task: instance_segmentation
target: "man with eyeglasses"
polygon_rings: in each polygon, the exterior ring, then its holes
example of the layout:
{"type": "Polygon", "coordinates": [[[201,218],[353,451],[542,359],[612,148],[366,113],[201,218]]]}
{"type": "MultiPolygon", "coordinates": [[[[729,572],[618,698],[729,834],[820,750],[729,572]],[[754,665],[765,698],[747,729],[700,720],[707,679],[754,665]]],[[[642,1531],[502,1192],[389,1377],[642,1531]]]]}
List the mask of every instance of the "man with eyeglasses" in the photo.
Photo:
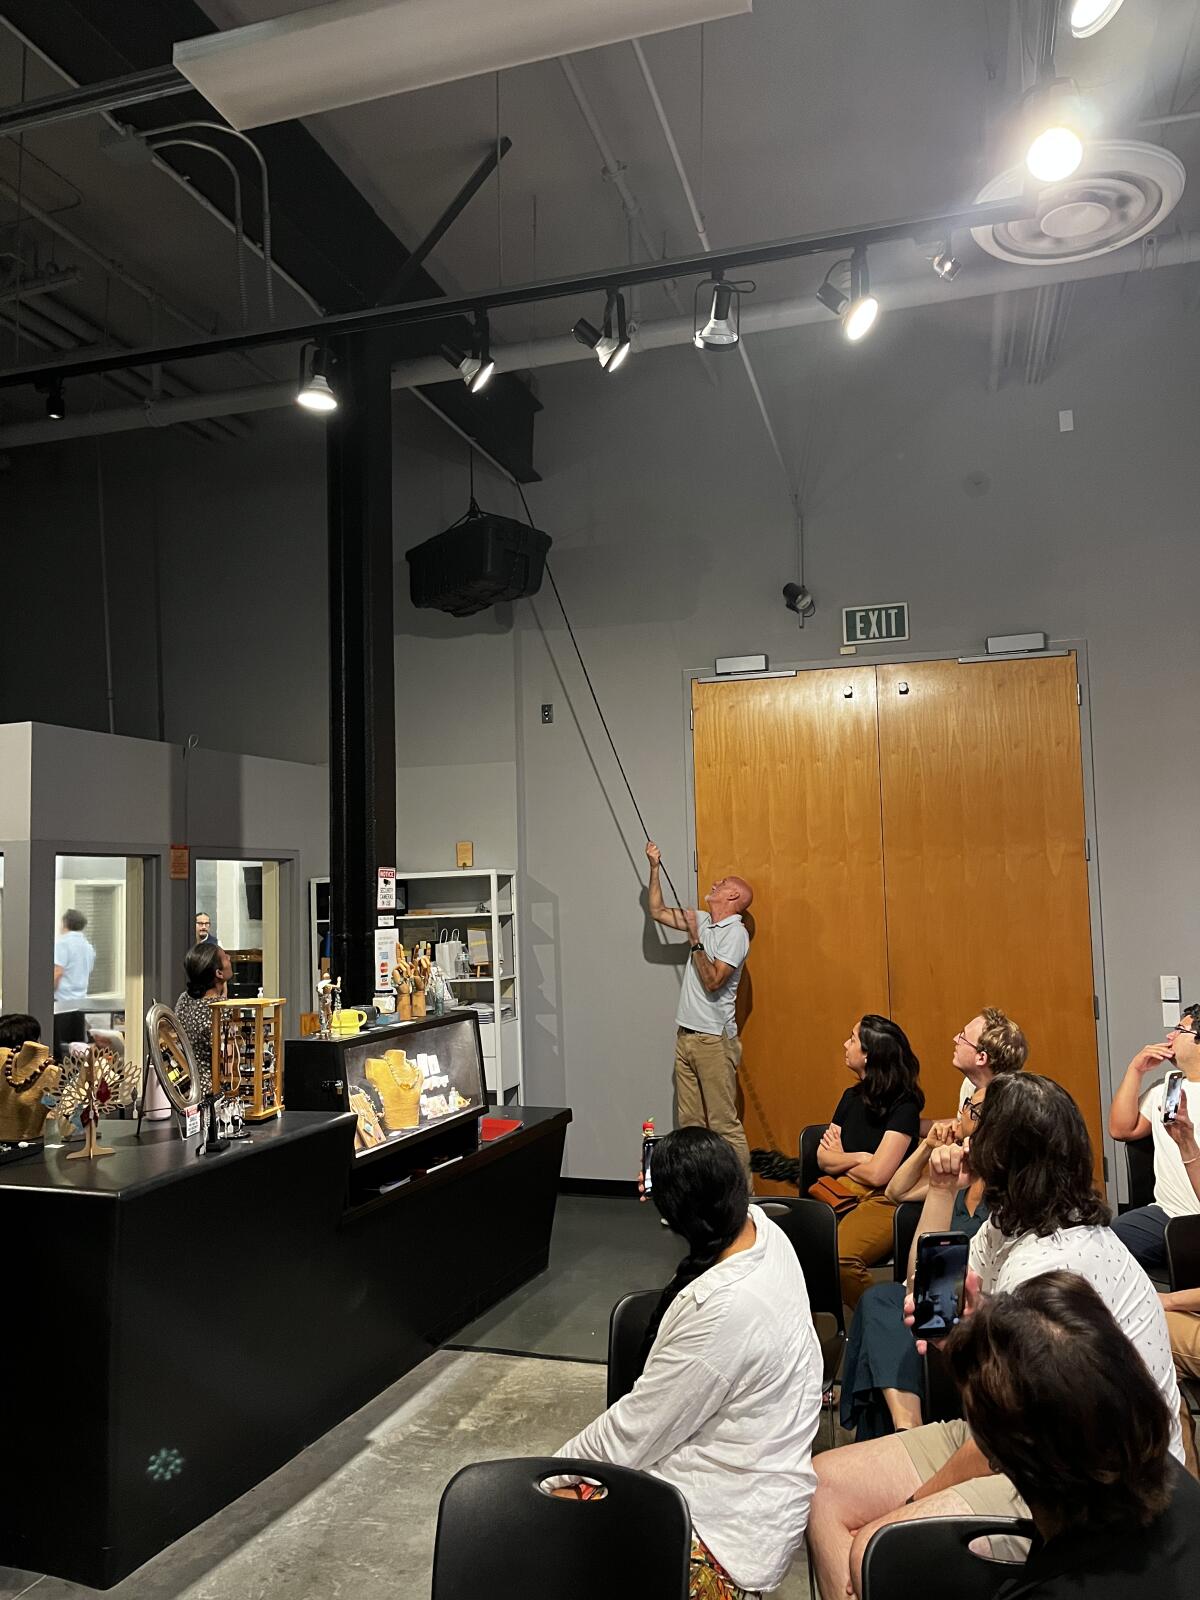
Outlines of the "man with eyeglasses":
{"type": "Polygon", "coordinates": [[[959,1101],[960,1108],[976,1097],[996,1075],[1023,1070],[1028,1058],[1028,1044],[1022,1029],[1002,1011],[994,1007],[985,1007],[954,1036],[953,1065],[963,1075],[964,1081],[959,1101]]]}
{"type": "MultiPolygon", "coordinates": [[[[1169,1030],[1164,1043],[1144,1046],[1131,1062],[1110,1108],[1109,1133],[1117,1141],[1130,1142],[1152,1135],[1155,1185],[1153,1204],[1129,1210],[1114,1219],[1112,1227],[1138,1262],[1149,1272],[1166,1267],[1165,1229],[1169,1218],[1200,1213],[1200,1200],[1192,1181],[1197,1155],[1183,1152],[1178,1135],[1181,1130],[1163,1120],[1165,1080],[1144,1091],[1145,1077],[1165,1064],[1182,1072],[1188,1084],[1200,1084],[1200,1002],[1185,1006],[1179,1024],[1169,1030]]],[[[1200,1106],[1200,1093],[1195,1093],[1192,1104],[1200,1106]]]]}

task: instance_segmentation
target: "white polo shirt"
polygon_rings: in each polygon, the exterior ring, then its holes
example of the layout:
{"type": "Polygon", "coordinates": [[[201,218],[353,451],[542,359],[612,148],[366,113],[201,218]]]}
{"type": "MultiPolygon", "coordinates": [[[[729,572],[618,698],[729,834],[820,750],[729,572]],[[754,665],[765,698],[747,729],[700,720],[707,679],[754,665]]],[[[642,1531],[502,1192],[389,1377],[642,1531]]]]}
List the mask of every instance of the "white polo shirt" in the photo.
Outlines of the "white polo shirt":
{"type": "MultiPolygon", "coordinates": [[[[1165,1085],[1165,1080],[1152,1087],[1140,1102],[1140,1112],[1149,1121],[1153,1143],[1155,1185],[1154,1200],[1170,1218],[1200,1213],[1200,1200],[1193,1189],[1179,1149],[1163,1121],[1162,1114],[1165,1085]]],[[[1189,1099],[1189,1114],[1195,1120],[1200,1110],[1200,1084],[1188,1081],[1183,1085],[1189,1099]]]]}
{"type": "Polygon", "coordinates": [[[710,960],[724,962],[734,969],[724,984],[714,994],[706,991],[700,979],[694,958],[688,956],[676,1020],[677,1025],[701,1033],[737,1038],[736,1000],[741,971],[749,950],[749,937],[741,915],[734,913],[714,924],[708,912],[698,914],[698,938],[710,960]]]}

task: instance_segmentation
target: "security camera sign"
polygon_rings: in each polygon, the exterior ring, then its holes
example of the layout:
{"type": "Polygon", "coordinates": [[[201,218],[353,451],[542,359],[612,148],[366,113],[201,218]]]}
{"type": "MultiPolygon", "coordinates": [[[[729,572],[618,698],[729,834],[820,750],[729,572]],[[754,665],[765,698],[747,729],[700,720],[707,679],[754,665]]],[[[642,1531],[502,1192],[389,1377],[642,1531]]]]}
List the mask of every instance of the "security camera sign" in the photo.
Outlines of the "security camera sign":
{"type": "Polygon", "coordinates": [[[909,640],[908,606],[905,602],[843,609],[843,644],[848,645],[869,644],[909,640]]]}

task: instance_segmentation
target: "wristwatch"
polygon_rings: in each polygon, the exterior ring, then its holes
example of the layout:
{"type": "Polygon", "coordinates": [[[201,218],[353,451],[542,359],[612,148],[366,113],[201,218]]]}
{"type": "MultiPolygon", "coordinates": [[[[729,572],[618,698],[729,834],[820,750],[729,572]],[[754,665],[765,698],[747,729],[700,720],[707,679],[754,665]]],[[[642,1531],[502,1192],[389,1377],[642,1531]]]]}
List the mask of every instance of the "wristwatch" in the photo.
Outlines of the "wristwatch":
{"type": "Polygon", "coordinates": [[[703,944],[699,942],[691,944],[691,953],[703,952],[704,948],[703,944]]]}

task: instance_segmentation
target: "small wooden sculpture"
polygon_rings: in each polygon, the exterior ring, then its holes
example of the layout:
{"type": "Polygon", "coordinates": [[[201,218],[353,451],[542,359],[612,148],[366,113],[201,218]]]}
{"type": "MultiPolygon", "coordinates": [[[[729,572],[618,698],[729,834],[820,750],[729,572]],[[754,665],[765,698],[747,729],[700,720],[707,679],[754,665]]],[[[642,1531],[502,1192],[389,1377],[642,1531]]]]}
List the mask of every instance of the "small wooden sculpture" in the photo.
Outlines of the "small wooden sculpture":
{"type": "Polygon", "coordinates": [[[426,990],[429,984],[432,965],[430,954],[430,945],[426,942],[421,942],[417,947],[411,963],[413,982],[412,1013],[414,1017],[425,1017],[427,1013],[426,998],[426,990]]]}
{"type": "Polygon", "coordinates": [[[66,1160],[92,1159],[116,1153],[113,1148],[100,1145],[98,1134],[99,1118],[134,1102],[142,1072],[136,1063],[120,1062],[109,1052],[91,1047],[70,1062],[65,1070],[70,1074],[59,1095],[57,1114],[61,1127],[78,1110],[84,1133],[84,1148],[67,1154],[66,1160]]]}
{"type": "Polygon", "coordinates": [[[402,1021],[412,1020],[413,1014],[414,969],[404,945],[400,943],[397,947],[397,960],[392,972],[392,983],[397,995],[397,1018],[402,1021]]]}
{"type": "Polygon", "coordinates": [[[333,1034],[332,1020],[335,1013],[341,1009],[341,978],[335,979],[327,972],[322,975],[317,987],[319,1023],[319,1036],[323,1039],[331,1039],[333,1034]]]}
{"type": "Polygon", "coordinates": [[[50,1059],[48,1047],[28,1041],[17,1050],[0,1050],[0,1141],[14,1143],[35,1141],[43,1136],[44,1123],[52,1107],[43,1103],[43,1096],[52,1096],[58,1091],[63,1070],[50,1059]]]}

